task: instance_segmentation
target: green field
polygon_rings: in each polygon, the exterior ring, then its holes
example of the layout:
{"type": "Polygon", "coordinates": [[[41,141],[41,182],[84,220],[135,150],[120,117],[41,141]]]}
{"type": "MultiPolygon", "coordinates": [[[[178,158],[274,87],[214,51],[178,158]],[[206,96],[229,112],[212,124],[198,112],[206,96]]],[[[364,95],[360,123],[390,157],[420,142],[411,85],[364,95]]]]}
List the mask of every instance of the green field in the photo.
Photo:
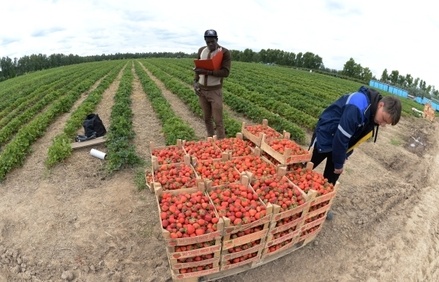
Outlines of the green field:
{"type": "MultiPolygon", "coordinates": [[[[82,124],[84,117],[95,110],[101,99],[103,93],[122,71],[121,81],[115,97],[115,105],[112,109],[110,128],[106,143],[111,156],[106,165],[109,172],[140,162],[130,142],[134,135],[131,126],[132,115],[130,98],[132,82],[134,78],[132,69],[139,78],[157,116],[161,119],[167,145],[174,144],[177,139],[191,140],[195,138],[194,130],[174,113],[159,89],[146,73],[145,68],[161,81],[170,91],[181,99],[192,110],[194,115],[201,116],[198,100],[191,87],[193,79],[192,67],[194,62],[190,59],[161,59],[122,60],[87,63],[56,68],[23,75],[0,83],[0,182],[13,168],[21,166],[31,151],[32,144],[45,133],[47,129],[61,114],[69,113],[69,118],[65,125],[62,133],[55,137],[47,155],[46,164],[48,168],[69,157],[72,153],[71,143],[82,124]],[[84,92],[90,92],[78,108],[71,108],[84,92]]],[[[256,123],[260,123],[263,118],[269,119],[269,125],[279,131],[285,130],[291,133],[291,138],[297,142],[303,144],[306,134],[312,131],[322,110],[339,96],[357,90],[362,84],[344,79],[289,68],[252,63],[233,62],[230,77],[224,81],[224,102],[232,110],[245,116],[256,123]]],[[[235,136],[241,129],[241,123],[226,113],[225,118],[227,136],[235,136]]],[[[412,115],[412,107],[422,109],[421,105],[409,100],[403,99],[403,115],[412,115]]]]}

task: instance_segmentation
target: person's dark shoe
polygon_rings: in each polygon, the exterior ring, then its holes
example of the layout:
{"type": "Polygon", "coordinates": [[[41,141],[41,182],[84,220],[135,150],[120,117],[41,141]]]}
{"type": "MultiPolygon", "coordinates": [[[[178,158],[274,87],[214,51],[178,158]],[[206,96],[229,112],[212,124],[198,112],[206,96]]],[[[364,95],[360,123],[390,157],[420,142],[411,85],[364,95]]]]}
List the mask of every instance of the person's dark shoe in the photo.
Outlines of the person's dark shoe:
{"type": "Polygon", "coordinates": [[[334,215],[332,211],[330,209],[327,213],[326,218],[326,220],[332,220],[334,215]]]}

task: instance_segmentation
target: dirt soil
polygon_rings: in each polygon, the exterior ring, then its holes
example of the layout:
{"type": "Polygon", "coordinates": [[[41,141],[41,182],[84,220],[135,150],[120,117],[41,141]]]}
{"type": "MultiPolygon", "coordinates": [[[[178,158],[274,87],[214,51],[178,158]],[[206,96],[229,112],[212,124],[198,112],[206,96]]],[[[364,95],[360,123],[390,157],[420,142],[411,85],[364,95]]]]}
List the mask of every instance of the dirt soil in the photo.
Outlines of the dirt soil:
{"type": "MultiPolygon", "coordinates": [[[[148,189],[138,191],[135,181],[136,171],[127,169],[107,178],[102,171],[105,161],[89,155],[91,148],[76,149],[71,157],[50,171],[43,166],[52,138],[61,132],[70,113],[58,118],[47,131],[33,146],[33,151],[22,167],[11,172],[0,185],[0,281],[172,281],[160,228],[155,197],[148,189]]],[[[398,126],[381,128],[377,143],[366,143],[351,156],[340,180],[341,185],[333,204],[334,219],[325,222],[322,230],[313,242],[274,261],[235,275],[219,279],[225,282],[240,281],[439,281],[439,218],[438,167],[439,163],[438,146],[439,133],[437,123],[404,116],[398,126]]],[[[132,107],[134,115],[135,144],[139,155],[146,160],[150,158],[149,141],[163,147],[164,139],[160,123],[135,75],[132,107]]],[[[193,116],[183,103],[152,76],[178,115],[192,125],[198,137],[203,138],[205,133],[202,119],[193,116]]],[[[119,84],[120,76],[106,92],[96,111],[108,127],[113,99],[119,84]]],[[[92,147],[105,152],[105,144],[92,147]]],[[[86,92],[75,107],[86,97],[86,92]]],[[[244,118],[234,115],[241,120],[248,122],[244,118]]]]}

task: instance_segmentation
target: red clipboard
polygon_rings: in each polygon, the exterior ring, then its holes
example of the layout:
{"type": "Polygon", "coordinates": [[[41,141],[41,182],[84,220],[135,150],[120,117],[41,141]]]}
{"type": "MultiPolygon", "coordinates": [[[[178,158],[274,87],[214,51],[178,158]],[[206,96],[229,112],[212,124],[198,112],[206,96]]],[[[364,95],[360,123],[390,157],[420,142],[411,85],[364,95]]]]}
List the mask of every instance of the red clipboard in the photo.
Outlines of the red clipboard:
{"type": "Polygon", "coordinates": [[[223,53],[222,51],[218,51],[211,59],[194,59],[195,67],[198,68],[209,70],[219,70],[221,67],[221,65],[223,57],[223,53]]]}

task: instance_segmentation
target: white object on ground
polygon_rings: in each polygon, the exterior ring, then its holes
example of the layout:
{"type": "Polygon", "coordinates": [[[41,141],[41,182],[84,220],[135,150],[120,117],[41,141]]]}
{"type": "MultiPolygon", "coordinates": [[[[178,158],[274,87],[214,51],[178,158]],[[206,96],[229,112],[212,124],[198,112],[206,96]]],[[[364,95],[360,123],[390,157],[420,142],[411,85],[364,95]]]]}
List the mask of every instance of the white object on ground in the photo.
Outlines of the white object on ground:
{"type": "Polygon", "coordinates": [[[106,158],[106,153],[100,151],[95,149],[91,149],[90,154],[91,155],[97,158],[102,159],[102,160],[106,158]]]}

